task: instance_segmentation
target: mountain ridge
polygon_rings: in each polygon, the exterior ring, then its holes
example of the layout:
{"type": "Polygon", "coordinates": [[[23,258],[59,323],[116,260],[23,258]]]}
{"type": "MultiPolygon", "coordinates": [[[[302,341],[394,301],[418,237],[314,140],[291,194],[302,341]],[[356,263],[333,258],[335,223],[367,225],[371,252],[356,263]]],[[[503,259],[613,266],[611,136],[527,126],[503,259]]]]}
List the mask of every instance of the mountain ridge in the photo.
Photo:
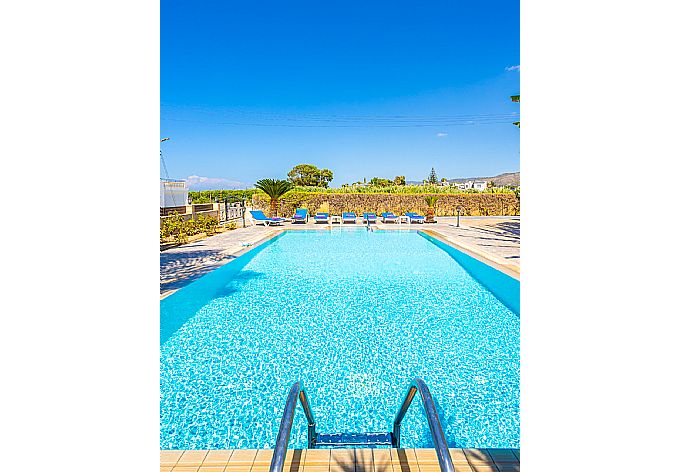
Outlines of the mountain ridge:
{"type": "MultiPolygon", "coordinates": [[[[497,187],[504,186],[520,186],[520,171],[517,172],[510,172],[504,173],[491,177],[476,177],[458,178],[446,179],[452,183],[463,183],[469,181],[480,181],[493,182],[497,187]]],[[[420,181],[408,181],[407,184],[412,185],[419,185],[423,183],[420,181]]]]}

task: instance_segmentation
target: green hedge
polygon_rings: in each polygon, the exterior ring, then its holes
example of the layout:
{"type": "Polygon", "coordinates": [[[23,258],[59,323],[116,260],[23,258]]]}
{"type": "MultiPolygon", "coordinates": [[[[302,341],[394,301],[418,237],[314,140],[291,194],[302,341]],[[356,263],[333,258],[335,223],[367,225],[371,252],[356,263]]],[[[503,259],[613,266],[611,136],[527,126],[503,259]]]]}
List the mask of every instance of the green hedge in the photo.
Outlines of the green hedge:
{"type": "MultiPolygon", "coordinates": [[[[424,200],[425,194],[389,194],[367,193],[320,193],[291,191],[282,198],[279,204],[278,211],[279,216],[288,217],[292,216],[296,208],[307,208],[310,214],[314,215],[318,211],[327,211],[333,214],[337,214],[346,211],[352,211],[360,215],[365,211],[371,211],[380,214],[385,211],[391,211],[397,214],[414,211],[423,215],[427,212],[427,206],[424,200]]],[[[439,216],[453,216],[457,214],[456,207],[460,207],[461,216],[498,216],[519,215],[520,210],[519,201],[514,192],[509,193],[473,193],[451,194],[435,194],[439,196],[435,212],[439,216]]],[[[252,203],[254,207],[265,211],[269,210],[268,197],[261,192],[253,194],[252,203]]]]}
{"type": "Polygon", "coordinates": [[[218,201],[221,202],[227,197],[246,198],[249,202],[254,193],[258,192],[258,189],[250,189],[246,190],[219,190],[197,191],[189,191],[189,195],[191,198],[193,204],[209,203],[218,201]]]}

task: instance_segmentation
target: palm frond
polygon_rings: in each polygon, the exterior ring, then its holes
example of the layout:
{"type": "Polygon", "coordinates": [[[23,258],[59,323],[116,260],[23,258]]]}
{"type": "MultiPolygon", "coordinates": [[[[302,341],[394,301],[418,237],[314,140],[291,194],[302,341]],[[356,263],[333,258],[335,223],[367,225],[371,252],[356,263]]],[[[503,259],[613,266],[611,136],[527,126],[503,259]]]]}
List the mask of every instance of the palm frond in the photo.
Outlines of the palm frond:
{"type": "Polygon", "coordinates": [[[264,192],[269,198],[274,199],[278,199],[291,190],[293,186],[291,182],[285,180],[267,179],[262,179],[256,182],[255,187],[264,192]]]}
{"type": "Polygon", "coordinates": [[[424,199],[428,206],[434,208],[439,198],[437,195],[428,195],[424,197],[424,199]]]}

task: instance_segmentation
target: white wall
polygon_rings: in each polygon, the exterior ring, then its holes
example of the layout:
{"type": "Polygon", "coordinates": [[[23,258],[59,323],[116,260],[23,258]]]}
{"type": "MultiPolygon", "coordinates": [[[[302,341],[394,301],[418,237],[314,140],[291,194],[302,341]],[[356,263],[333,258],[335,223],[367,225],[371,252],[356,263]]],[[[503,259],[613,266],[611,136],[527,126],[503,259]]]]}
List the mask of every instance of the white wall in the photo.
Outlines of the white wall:
{"type": "Polygon", "coordinates": [[[186,182],[168,182],[160,180],[160,207],[162,208],[180,206],[186,205],[188,200],[188,190],[186,182]]]}

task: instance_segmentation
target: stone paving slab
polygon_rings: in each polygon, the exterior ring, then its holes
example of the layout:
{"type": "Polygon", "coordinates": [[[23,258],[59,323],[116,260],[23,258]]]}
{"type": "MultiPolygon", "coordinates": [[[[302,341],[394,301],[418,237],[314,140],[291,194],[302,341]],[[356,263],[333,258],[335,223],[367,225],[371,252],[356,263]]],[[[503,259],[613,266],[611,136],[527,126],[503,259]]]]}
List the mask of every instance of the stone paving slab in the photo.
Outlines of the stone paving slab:
{"type": "Polygon", "coordinates": [[[426,229],[431,229],[445,236],[469,246],[473,246],[483,252],[506,259],[509,263],[520,267],[520,222],[519,217],[503,218],[494,217],[488,218],[460,218],[460,227],[456,227],[456,218],[445,218],[439,218],[439,223],[430,226],[426,229]]]}
{"type": "MultiPolygon", "coordinates": [[[[381,449],[303,449],[287,450],[283,471],[300,472],[327,472],[338,471],[361,472],[369,471],[374,472],[441,472],[435,449],[418,448],[414,449],[381,449]]],[[[202,472],[206,471],[231,472],[268,472],[273,454],[272,449],[236,449],[234,450],[196,450],[192,451],[170,450],[160,450],[160,472],[202,472]]],[[[519,472],[520,464],[519,449],[472,449],[450,448],[452,461],[457,472],[519,472]]]]}

